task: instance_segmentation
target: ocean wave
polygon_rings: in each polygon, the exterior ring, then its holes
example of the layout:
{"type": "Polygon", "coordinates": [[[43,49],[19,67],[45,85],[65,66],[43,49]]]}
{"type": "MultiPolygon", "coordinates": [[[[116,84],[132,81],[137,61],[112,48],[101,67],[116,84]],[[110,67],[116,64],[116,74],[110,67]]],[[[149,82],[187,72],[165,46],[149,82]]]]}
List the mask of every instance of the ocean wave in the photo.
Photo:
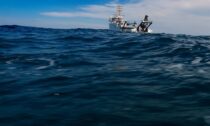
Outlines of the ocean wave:
{"type": "Polygon", "coordinates": [[[53,120],[57,122],[50,125],[107,125],[134,126],[175,125],[184,126],[188,125],[197,126],[208,125],[210,112],[208,111],[210,91],[210,78],[209,74],[210,70],[210,36],[196,36],[184,35],[162,34],[145,34],[127,33],[105,30],[83,29],[70,29],[66,30],[58,29],[50,29],[16,26],[0,26],[0,73],[1,77],[0,84],[1,103],[0,104],[0,112],[5,114],[0,116],[0,125],[7,125],[11,124],[15,126],[30,124],[37,122],[37,125],[48,125],[49,120],[53,120]]]}

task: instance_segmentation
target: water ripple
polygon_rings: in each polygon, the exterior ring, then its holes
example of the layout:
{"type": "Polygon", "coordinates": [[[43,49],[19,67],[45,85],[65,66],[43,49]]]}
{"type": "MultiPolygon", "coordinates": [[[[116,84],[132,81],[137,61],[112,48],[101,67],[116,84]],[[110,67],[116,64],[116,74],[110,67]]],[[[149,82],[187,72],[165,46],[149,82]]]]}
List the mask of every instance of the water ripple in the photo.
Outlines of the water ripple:
{"type": "Polygon", "coordinates": [[[68,30],[56,29],[49,29],[15,26],[2,26],[0,29],[0,73],[1,77],[0,84],[0,112],[5,114],[0,114],[0,125],[5,126],[47,125],[56,126],[64,125],[83,126],[163,126],[184,126],[188,125],[193,126],[208,126],[210,123],[209,119],[210,111],[209,107],[210,87],[210,49],[209,36],[174,35],[168,34],[138,34],[124,33],[105,30],[83,29],[72,29],[68,30]]]}

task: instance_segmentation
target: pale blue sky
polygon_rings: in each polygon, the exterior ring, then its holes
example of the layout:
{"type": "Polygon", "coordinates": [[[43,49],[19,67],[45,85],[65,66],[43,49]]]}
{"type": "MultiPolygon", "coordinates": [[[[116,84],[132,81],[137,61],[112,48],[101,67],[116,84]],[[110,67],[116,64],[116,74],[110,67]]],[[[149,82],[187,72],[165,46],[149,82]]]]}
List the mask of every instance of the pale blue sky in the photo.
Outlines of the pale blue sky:
{"type": "Polygon", "coordinates": [[[148,14],[154,23],[152,27],[155,32],[177,33],[190,34],[195,34],[210,35],[210,25],[207,23],[210,22],[210,0],[145,0],[0,0],[0,25],[13,25],[11,24],[21,25],[41,27],[60,28],[108,28],[108,18],[115,12],[115,8],[116,4],[121,4],[124,9],[123,15],[124,14],[126,19],[134,21],[139,21],[146,14],[148,14]]]}

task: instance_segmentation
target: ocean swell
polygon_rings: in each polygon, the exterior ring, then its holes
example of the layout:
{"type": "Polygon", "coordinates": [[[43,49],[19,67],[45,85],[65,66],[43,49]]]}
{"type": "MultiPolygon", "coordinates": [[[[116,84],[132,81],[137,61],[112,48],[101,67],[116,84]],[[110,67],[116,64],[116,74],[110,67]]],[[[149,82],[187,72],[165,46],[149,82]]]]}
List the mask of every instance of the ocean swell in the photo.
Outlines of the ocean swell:
{"type": "Polygon", "coordinates": [[[161,34],[144,34],[116,32],[107,30],[77,29],[62,30],[15,26],[0,26],[0,73],[1,77],[0,84],[0,112],[5,114],[0,114],[0,125],[5,126],[47,125],[56,126],[64,125],[87,126],[155,126],[171,125],[176,126],[206,126],[210,124],[209,118],[210,114],[209,106],[210,88],[210,36],[197,36],[183,35],[161,34]]]}

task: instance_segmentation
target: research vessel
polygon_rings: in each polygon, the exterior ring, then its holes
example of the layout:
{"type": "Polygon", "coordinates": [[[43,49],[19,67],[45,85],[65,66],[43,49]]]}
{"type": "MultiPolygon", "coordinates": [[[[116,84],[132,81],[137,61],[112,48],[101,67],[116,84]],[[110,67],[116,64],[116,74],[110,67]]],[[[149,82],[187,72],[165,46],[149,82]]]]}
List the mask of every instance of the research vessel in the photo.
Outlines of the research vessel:
{"type": "Polygon", "coordinates": [[[119,31],[128,32],[145,33],[150,33],[153,31],[149,28],[152,24],[152,20],[151,22],[148,18],[150,17],[147,15],[145,15],[144,19],[138,24],[135,22],[130,22],[126,21],[122,15],[122,6],[118,5],[116,8],[116,14],[115,14],[111,17],[109,19],[109,28],[110,30],[119,31]]]}

